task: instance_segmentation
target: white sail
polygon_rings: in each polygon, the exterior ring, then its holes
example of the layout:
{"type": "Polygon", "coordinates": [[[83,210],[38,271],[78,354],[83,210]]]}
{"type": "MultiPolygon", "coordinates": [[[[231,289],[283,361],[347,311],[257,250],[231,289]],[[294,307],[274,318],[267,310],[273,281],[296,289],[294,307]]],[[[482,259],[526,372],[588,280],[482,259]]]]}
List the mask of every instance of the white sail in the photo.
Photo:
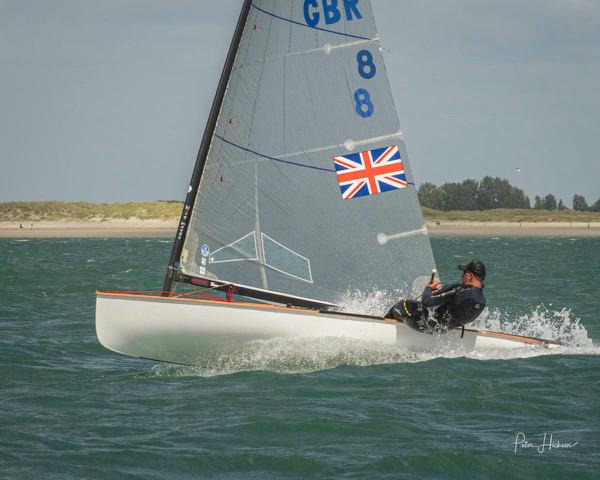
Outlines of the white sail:
{"type": "Polygon", "coordinates": [[[388,78],[369,0],[326,1],[254,0],[251,6],[210,145],[179,264],[182,273],[325,302],[335,302],[345,290],[370,286],[391,290],[411,286],[416,278],[427,274],[435,266],[388,81],[388,78]]]}

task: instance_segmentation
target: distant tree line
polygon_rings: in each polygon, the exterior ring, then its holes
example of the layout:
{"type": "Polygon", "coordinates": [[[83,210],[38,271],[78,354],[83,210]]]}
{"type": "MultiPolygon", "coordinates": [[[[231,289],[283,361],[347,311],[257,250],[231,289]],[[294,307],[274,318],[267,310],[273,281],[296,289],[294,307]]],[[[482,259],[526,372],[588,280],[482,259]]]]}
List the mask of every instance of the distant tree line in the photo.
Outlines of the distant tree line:
{"type": "Polygon", "coordinates": [[[592,205],[589,207],[584,196],[582,195],[575,194],[573,198],[573,209],[579,211],[587,211],[600,212],[600,198],[592,205]]]}
{"type": "MultiPolygon", "coordinates": [[[[557,210],[563,210],[567,208],[561,198],[557,204],[555,195],[549,194],[544,197],[536,196],[534,200],[534,209],[557,210]]],[[[573,196],[572,205],[574,211],[585,211],[600,212],[600,197],[592,206],[588,206],[586,199],[583,195],[576,194],[573,196]]]]}
{"type": "MultiPolygon", "coordinates": [[[[469,179],[465,180],[461,183],[446,183],[440,186],[427,182],[419,186],[418,195],[421,205],[434,209],[446,211],[454,210],[471,211],[503,208],[510,209],[532,209],[529,197],[520,189],[511,185],[508,180],[497,177],[486,176],[480,181],[469,179]]],[[[557,200],[553,194],[548,194],[543,197],[535,196],[533,208],[548,210],[563,210],[567,208],[562,199],[557,200]]],[[[591,211],[600,212],[600,198],[589,208],[583,195],[575,194],[573,198],[573,209],[580,211],[591,211]]]]}
{"type": "Polygon", "coordinates": [[[530,208],[530,200],[521,189],[511,186],[508,180],[486,176],[480,181],[469,179],[465,180],[461,183],[446,183],[438,187],[431,183],[424,183],[419,187],[418,194],[420,202],[423,206],[444,211],[455,210],[471,211],[476,210],[485,210],[501,208],[530,208]]]}

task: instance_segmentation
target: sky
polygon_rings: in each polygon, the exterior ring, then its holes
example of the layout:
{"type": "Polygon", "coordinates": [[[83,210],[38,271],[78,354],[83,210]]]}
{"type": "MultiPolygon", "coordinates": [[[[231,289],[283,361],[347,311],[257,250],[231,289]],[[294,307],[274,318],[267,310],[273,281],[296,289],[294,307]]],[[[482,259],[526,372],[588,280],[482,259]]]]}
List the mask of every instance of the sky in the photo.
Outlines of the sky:
{"type": "MultiPolygon", "coordinates": [[[[0,201],[43,200],[106,202],[184,199],[204,127],[242,0],[0,0],[0,201]]],[[[574,192],[585,195],[590,204],[600,197],[600,0],[372,0],[393,94],[417,185],[427,181],[438,184],[489,175],[505,178],[532,196],[552,193],[570,206],[574,192]]]]}

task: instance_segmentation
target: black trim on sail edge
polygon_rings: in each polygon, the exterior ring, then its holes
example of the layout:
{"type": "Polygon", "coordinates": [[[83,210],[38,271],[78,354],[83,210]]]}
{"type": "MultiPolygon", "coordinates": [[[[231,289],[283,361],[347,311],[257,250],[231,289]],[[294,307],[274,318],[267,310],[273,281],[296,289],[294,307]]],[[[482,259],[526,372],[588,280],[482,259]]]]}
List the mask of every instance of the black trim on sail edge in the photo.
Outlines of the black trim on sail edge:
{"type": "Polygon", "coordinates": [[[197,193],[219,115],[238,49],[253,0],[244,0],[244,2],[232,40],[211,109],[197,157],[189,188],[180,220],[178,230],[174,242],[163,288],[163,296],[168,296],[172,289],[172,285],[174,280],[175,266],[179,261],[181,255],[197,193]]]}
{"type": "Polygon", "coordinates": [[[265,290],[257,289],[251,287],[240,285],[188,275],[175,271],[173,277],[174,281],[181,283],[210,288],[214,290],[226,291],[233,286],[235,294],[255,299],[267,301],[291,306],[321,310],[336,308],[333,304],[321,302],[315,300],[292,296],[280,293],[265,290]]]}

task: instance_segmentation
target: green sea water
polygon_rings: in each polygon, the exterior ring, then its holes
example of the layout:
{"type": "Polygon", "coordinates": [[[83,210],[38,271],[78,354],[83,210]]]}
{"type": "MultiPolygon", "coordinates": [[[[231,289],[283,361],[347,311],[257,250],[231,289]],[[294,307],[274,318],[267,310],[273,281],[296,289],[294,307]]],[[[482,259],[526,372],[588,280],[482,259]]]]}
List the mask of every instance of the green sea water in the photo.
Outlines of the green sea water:
{"type": "MultiPolygon", "coordinates": [[[[160,289],[172,241],[157,239],[88,239],[0,240],[0,479],[228,479],[345,478],[349,479],[600,478],[600,293],[600,239],[518,238],[439,238],[431,240],[443,282],[457,281],[456,265],[475,256],[485,261],[489,271],[485,290],[489,306],[479,324],[495,329],[562,340],[568,344],[554,353],[527,350],[462,356],[454,352],[411,353],[396,348],[321,338],[312,342],[272,340],[215,358],[198,367],[171,366],[117,355],[99,346],[94,329],[94,289],[160,289]],[[536,448],[545,438],[555,445],[536,448]]],[[[348,297],[350,310],[354,302],[382,312],[394,298],[367,285],[364,293],[348,297]]]]}

